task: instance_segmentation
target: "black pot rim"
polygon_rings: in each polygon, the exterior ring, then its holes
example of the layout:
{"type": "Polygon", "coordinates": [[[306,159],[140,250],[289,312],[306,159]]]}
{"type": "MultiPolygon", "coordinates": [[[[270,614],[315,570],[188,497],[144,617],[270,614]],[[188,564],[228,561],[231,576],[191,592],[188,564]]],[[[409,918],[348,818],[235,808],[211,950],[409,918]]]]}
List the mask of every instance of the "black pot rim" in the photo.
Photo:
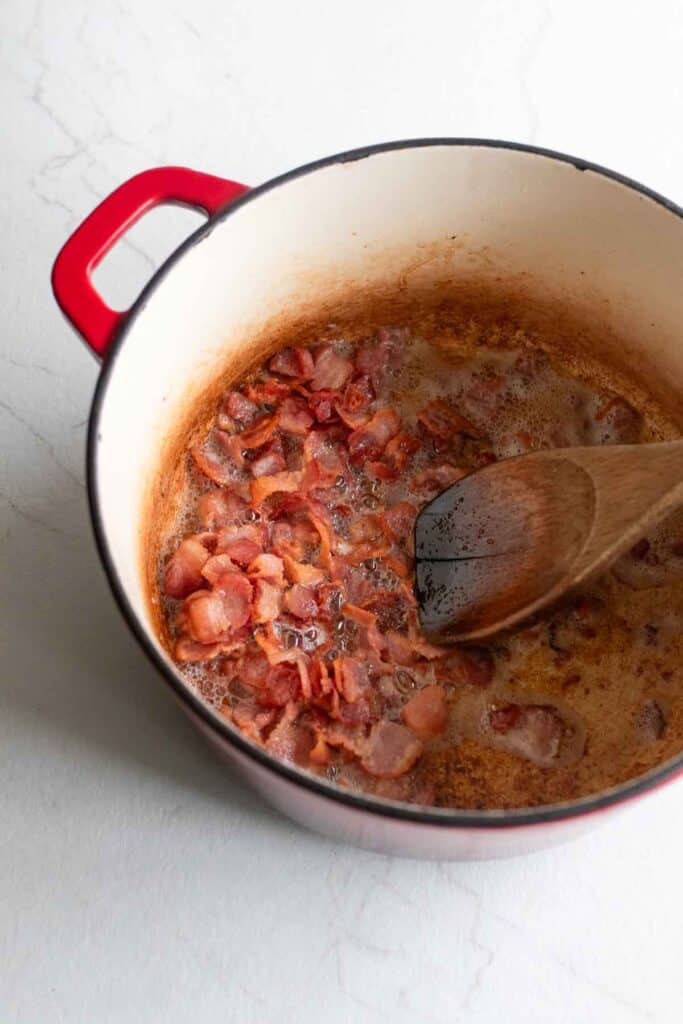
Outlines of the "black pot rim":
{"type": "Polygon", "coordinates": [[[596,812],[643,794],[672,779],[683,769],[683,753],[636,779],[583,799],[528,809],[470,811],[444,808],[423,808],[346,791],[273,757],[244,738],[196,695],[177,673],[171,671],[156,650],[131,605],[116,569],[105,532],[99,503],[97,466],[100,416],[108,386],[127,335],[152,293],[163,281],[167,273],[186,252],[207,237],[216,226],[230,217],[236,210],[294,179],[335,164],[354,162],[393,150],[448,146],[490,148],[517,151],[568,164],[580,171],[589,171],[614,181],[654,201],[683,220],[681,207],[636,181],[591,162],[549,149],[519,143],[490,139],[438,137],[387,142],[347,151],[303,165],[252,189],[217,213],[185,240],[155,272],[134,304],[107,353],[94,392],[89,419],[86,462],[87,495],[96,544],[112,593],[125,621],[147,656],[181,701],[210,729],[243,754],[274,774],[318,796],[352,809],[399,821],[458,829],[467,828],[500,829],[557,822],[596,812]]]}

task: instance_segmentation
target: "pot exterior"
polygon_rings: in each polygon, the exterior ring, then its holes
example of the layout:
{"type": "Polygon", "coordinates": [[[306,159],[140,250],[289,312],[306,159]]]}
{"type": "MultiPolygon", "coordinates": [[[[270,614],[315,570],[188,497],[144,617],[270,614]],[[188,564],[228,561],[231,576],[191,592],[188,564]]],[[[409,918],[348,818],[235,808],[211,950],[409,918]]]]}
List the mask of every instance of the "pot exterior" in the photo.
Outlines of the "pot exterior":
{"type": "MultiPolygon", "coordinates": [[[[573,838],[609,815],[623,801],[677,775],[682,759],[612,793],[565,808],[527,813],[523,824],[507,816],[484,813],[473,827],[454,811],[449,824],[430,810],[405,814],[380,801],[328,796],[325,785],[301,783],[294,773],[253,748],[193,694],[160,644],[148,606],[141,554],[149,496],[163,449],[190,404],[233,361],[235,368],[257,354],[254,339],[288,309],[305,316],[323,305],[332,308],[350,291],[423,286],[438,278],[478,277],[529,283],[592,314],[603,328],[605,357],[636,368],[641,383],[683,420],[683,288],[683,215],[673,204],[611,173],[561,155],[509,144],[472,140],[425,140],[375,147],[322,161],[253,190],[177,168],[151,177],[161,201],[188,201],[213,213],[225,198],[239,197],[188,240],[157,273],[124,321],[115,321],[92,300],[97,347],[109,349],[95,395],[89,430],[88,487],[97,544],[116,598],[129,625],[186,710],[216,748],[269,802],[301,824],[338,839],[380,852],[430,858],[477,859],[516,855],[573,838]]],[[[139,180],[118,199],[131,223],[146,208],[139,180]]],[[[120,231],[107,221],[108,199],[98,210],[99,258],[120,231]]],[[[67,244],[64,248],[86,277],[97,258],[67,244]]],[[[61,307],[85,335],[73,314],[73,293],[61,307]]]]}

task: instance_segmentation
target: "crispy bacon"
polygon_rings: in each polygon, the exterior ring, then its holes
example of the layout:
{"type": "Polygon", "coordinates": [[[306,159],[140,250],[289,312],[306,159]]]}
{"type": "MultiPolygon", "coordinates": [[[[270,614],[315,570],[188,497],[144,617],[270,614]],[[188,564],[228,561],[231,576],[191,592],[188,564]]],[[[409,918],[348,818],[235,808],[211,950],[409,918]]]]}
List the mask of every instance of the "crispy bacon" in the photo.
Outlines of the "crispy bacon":
{"type": "Polygon", "coordinates": [[[267,552],[258,555],[248,566],[248,572],[250,576],[266,579],[280,586],[284,586],[284,569],[283,560],[279,557],[271,553],[267,552]]]}
{"type": "Polygon", "coordinates": [[[429,740],[439,735],[444,731],[447,721],[447,708],[444,691],[441,686],[435,684],[426,686],[412,697],[403,708],[402,717],[405,724],[422,740],[429,740]]]}
{"type": "Polygon", "coordinates": [[[390,468],[398,475],[404,470],[410,459],[420,448],[420,443],[417,438],[406,432],[400,432],[388,442],[384,451],[383,458],[390,468]]]}
{"type": "Polygon", "coordinates": [[[343,615],[363,626],[374,627],[377,621],[377,615],[372,612],[348,602],[343,605],[341,610],[343,615]]]}
{"type": "Polygon", "coordinates": [[[249,399],[241,391],[233,390],[225,394],[220,407],[217,420],[218,426],[222,429],[232,429],[232,421],[235,421],[243,427],[250,425],[256,418],[259,412],[257,404],[249,399]]]}
{"type": "Polygon", "coordinates": [[[258,508],[264,500],[272,494],[280,492],[295,492],[300,489],[303,478],[303,471],[283,471],[270,476],[262,476],[252,481],[251,486],[252,503],[258,508]]]}
{"type": "Polygon", "coordinates": [[[231,522],[239,522],[248,504],[235,492],[222,489],[214,489],[201,495],[198,501],[197,510],[200,523],[206,529],[214,530],[231,522]]]}
{"type": "Polygon", "coordinates": [[[278,414],[266,414],[260,418],[247,430],[238,435],[238,444],[241,449],[248,450],[261,447],[265,444],[273,437],[278,424],[278,414]]]}
{"type": "Polygon", "coordinates": [[[234,481],[239,469],[240,461],[239,452],[235,453],[232,447],[233,438],[221,430],[213,429],[204,442],[191,448],[190,453],[199,470],[209,479],[215,483],[224,486],[229,485],[234,481]]]}
{"type": "Polygon", "coordinates": [[[313,417],[304,401],[294,397],[289,397],[284,400],[279,409],[279,425],[282,430],[296,436],[306,436],[313,423],[313,417]]]}
{"type": "Polygon", "coordinates": [[[253,621],[257,624],[263,624],[274,621],[281,612],[282,604],[282,589],[275,583],[267,579],[257,578],[254,585],[255,593],[253,605],[253,621]]]}
{"type": "Polygon", "coordinates": [[[291,383],[286,383],[271,377],[264,380],[260,380],[249,384],[244,389],[247,397],[252,401],[259,404],[276,405],[284,398],[290,395],[291,383]]]}
{"type": "Polygon", "coordinates": [[[241,573],[229,572],[220,577],[214,585],[214,593],[220,594],[230,630],[235,631],[239,629],[249,621],[251,610],[252,586],[247,577],[241,573]]]}
{"type": "Polygon", "coordinates": [[[271,442],[256,459],[251,462],[250,467],[253,477],[271,476],[286,470],[287,465],[282,448],[282,442],[278,439],[271,442]]]}
{"type": "Polygon", "coordinates": [[[311,586],[315,586],[323,581],[325,577],[324,573],[321,569],[309,564],[297,561],[288,555],[284,554],[282,560],[285,572],[290,583],[311,586]]]}
{"type": "Polygon", "coordinates": [[[414,526],[417,515],[417,509],[413,504],[404,501],[398,503],[387,510],[382,518],[382,523],[390,539],[408,546],[410,541],[409,548],[412,552],[412,541],[414,526]]]}
{"type": "Polygon", "coordinates": [[[309,661],[308,655],[298,648],[282,649],[276,640],[262,632],[257,631],[253,637],[266,656],[270,665],[277,665],[287,661],[296,664],[301,680],[303,696],[307,699],[311,697],[311,684],[307,668],[309,661]]]}
{"type": "Polygon", "coordinates": [[[241,567],[245,568],[253,562],[262,552],[262,546],[254,540],[246,536],[243,536],[232,539],[228,539],[221,543],[220,548],[221,553],[226,555],[241,567]]]}
{"type": "Polygon", "coordinates": [[[304,462],[306,466],[306,481],[309,489],[313,487],[323,487],[336,484],[340,478],[344,480],[347,472],[347,468],[340,443],[339,431],[332,427],[331,431],[320,429],[311,431],[305,439],[302,451],[304,462]]]}
{"type": "Polygon", "coordinates": [[[329,424],[338,419],[337,405],[339,397],[339,393],[337,390],[323,389],[313,393],[308,400],[309,407],[316,421],[322,424],[329,424]]]}
{"type": "Polygon", "coordinates": [[[312,391],[320,391],[324,389],[340,390],[354,373],[353,363],[337,354],[332,347],[325,347],[316,354],[315,367],[311,382],[312,391]]]}
{"type": "Polygon", "coordinates": [[[225,638],[231,628],[231,620],[229,616],[229,611],[224,602],[221,594],[213,591],[202,591],[191,594],[186,603],[187,622],[191,638],[201,644],[214,644],[225,638]]]}
{"type": "Polygon", "coordinates": [[[374,414],[367,423],[350,434],[348,440],[348,445],[352,461],[358,462],[364,459],[378,459],[389,441],[399,432],[401,424],[400,416],[391,408],[383,408],[374,414]]]}
{"type": "Polygon", "coordinates": [[[164,591],[170,598],[181,599],[187,596],[201,586],[203,582],[202,570],[209,557],[209,550],[195,537],[189,537],[181,543],[175,553],[171,556],[166,565],[163,585],[164,591]]]}
{"type": "Polygon", "coordinates": [[[367,748],[361,760],[362,767],[370,774],[378,778],[393,779],[403,775],[412,768],[424,751],[422,743],[409,728],[398,723],[382,720],[374,725],[370,733],[367,748]]]}
{"type": "Polygon", "coordinates": [[[451,403],[440,398],[427,404],[418,414],[418,421],[428,434],[437,440],[451,442],[456,436],[461,434],[471,438],[477,438],[482,435],[473,424],[459,413],[451,403]]]}
{"type": "Polygon", "coordinates": [[[505,736],[505,747],[512,752],[540,764],[546,765],[551,764],[559,752],[561,743],[565,733],[565,725],[556,708],[550,705],[529,705],[510,704],[493,709],[489,714],[489,723],[492,730],[500,736],[505,736]]]}
{"type": "Polygon", "coordinates": [[[265,744],[267,750],[276,757],[291,762],[304,765],[308,763],[310,751],[312,747],[313,741],[311,730],[298,724],[293,720],[298,713],[298,705],[291,703],[285,706],[285,712],[280,721],[270,733],[265,744]]]}
{"type": "Polygon", "coordinates": [[[197,642],[188,636],[181,636],[176,642],[174,649],[174,656],[176,660],[182,663],[192,663],[208,661],[213,659],[221,653],[221,645],[217,644],[209,645],[197,642]]]}
{"type": "Polygon", "coordinates": [[[445,489],[467,475],[467,470],[447,463],[443,463],[438,465],[430,466],[416,474],[411,481],[410,487],[412,491],[426,490],[431,491],[439,491],[445,489]]]}
{"type": "Polygon", "coordinates": [[[354,704],[364,697],[368,686],[368,676],[366,667],[358,659],[348,656],[342,656],[334,660],[334,676],[336,688],[345,701],[350,704],[354,704]]]}
{"type": "Polygon", "coordinates": [[[283,663],[269,669],[258,692],[257,699],[259,705],[266,707],[281,707],[298,698],[301,688],[301,681],[297,667],[291,664],[283,663]]]}
{"type": "Polygon", "coordinates": [[[347,427],[354,430],[366,424],[370,418],[370,406],[374,398],[374,392],[370,378],[364,374],[348,384],[342,396],[335,403],[336,412],[347,427]]]}
{"type": "Polygon", "coordinates": [[[228,554],[222,553],[210,557],[205,563],[201,571],[202,576],[212,585],[226,572],[234,571],[238,571],[238,567],[228,554]]]}
{"type": "Polygon", "coordinates": [[[485,687],[490,684],[494,676],[495,664],[492,654],[487,648],[479,646],[459,647],[454,646],[448,652],[441,662],[437,666],[438,677],[444,681],[478,687],[485,687]]]}
{"type": "Polygon", "coordinates": [[[306,620],[314,618],[318,610],[318,606],[313,592],[310,587],[305,586],[302,584],[295,584],[286,592],[284,600],[284,606],[291,614],[300,619],[306,620]]]}
{"type": "Polygon", "coordinates": [[[268,365],[270,370],[283,376],[304,379],[310,378],[314,371],[314,361],[310,350],[302,347],[283,348],[271,358],[268,365]]]}

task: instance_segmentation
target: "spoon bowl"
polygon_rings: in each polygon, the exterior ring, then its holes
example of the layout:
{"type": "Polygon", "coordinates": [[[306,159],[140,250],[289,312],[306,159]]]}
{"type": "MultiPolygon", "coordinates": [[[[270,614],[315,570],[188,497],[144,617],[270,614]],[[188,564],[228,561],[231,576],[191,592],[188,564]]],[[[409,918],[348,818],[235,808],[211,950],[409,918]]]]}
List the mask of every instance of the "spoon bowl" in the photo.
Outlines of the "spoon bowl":
{"type": "Polygon", "coordinates": [[[494,463],[465,477],[434,498],[420,513],[415,526],[416,584],[421,626],[429,637],[442,643],[480,639],[522,622],[608,568],[626,550],[683,501],[683,440],[653,444],[571,448],[537,452],[494,463]]]}

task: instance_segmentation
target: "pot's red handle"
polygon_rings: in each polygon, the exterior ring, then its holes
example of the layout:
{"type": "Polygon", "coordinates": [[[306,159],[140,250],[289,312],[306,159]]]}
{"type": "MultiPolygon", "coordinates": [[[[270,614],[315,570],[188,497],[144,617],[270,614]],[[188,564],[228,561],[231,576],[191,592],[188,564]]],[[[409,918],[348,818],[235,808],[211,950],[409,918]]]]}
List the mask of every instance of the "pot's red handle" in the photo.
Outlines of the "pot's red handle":
{"type": "Polygon", "coordinates": [[[144,213],[161,204],[179,204],[201,208],[211,215],[249,189],[245,185],[182,167],[162,167],[145,171],[128,180],[112,193],[87,217],[66,242],[55,261],[52,274],[52,285],[56,300],[67,318],[99,357],[103,356],[128,313],[110,309],[93,287],[90,274],[116,242],[144,213]]]}

